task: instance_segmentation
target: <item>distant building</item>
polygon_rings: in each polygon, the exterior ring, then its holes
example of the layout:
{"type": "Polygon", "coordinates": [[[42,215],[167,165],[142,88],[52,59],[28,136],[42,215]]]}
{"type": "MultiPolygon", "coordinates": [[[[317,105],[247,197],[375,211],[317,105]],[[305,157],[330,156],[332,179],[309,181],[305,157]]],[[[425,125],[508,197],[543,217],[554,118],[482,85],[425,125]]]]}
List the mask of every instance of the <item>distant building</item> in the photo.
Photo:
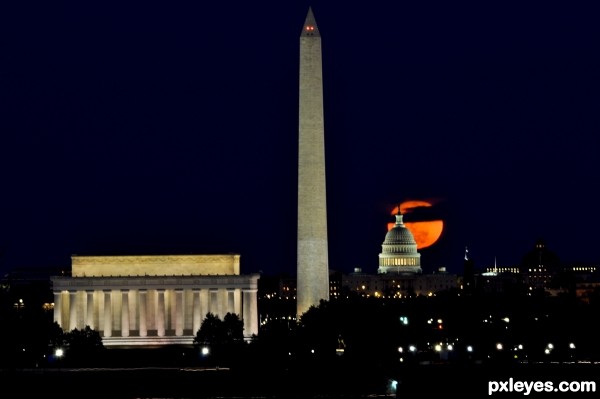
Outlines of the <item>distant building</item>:
{"type": "Polygon", "coordinates": [[[596,301],[596,303],[600,303],[600,279],[597,275],[596,278],[588,280],[580,281],[575,282],[575,289],[576,297],[583,302],[588,304],[593,301],[596,301]]]}
{"type": "Polygon", "coordinates": [[[480,294],[515,294],[519,295],[526,294],[530,295],[534,294],[555,295],[575,292],[575,282],[582,279],[582,276],[587,275],[596,269],[590,266],[563,266],[558,256],[547,248],[543,240],[538,240],[534,248],[524,255],[520,264],[499,266],[494,259],[494,265],[486,267],[481,271],[476,271],[471,260],[465,260],[465,273],[463,277],[463,290],[467,278],[472,272],[475,277],[475,287],[472,291],[480,294]]]}
{"type": "Polygon", "coordinates": [[[403,298],[417,296],[432,296],[440,292],[458,288],[458,278],[456,274],[448,273],[445,268],[441,266],[435,273],[423,273],[420,260],[421,255],[417,250],[417,244],[412,233],[403,223],[403,218],[399,206],[394,226],[386,233],[379,256],[379,265],[376,274],[364,273],[360,268],[356,268],[353,273],[346,274],[342,278],[342,290],[347,296],[356,295],[367,297],[390,298],[403,298]]]}
{"type": "Polygon", "coordinates": [[[420,260],[421,255],[417,250],[417,244],[412,233],[403,223],[403,216],[398,209],[395,225],[386,233],[379,256],[379,266],[376,274],[367,274],[358,268],[352,273],[342,276],[342,290],[347,295],[358,295],[368,297],[395,298],[402,298],[414,296],[432,296],[441,291],[457,288],[457,276],[446,272],[445,268],[441,267],[437,272],[423,275],[420,260]]]}
{"type": "Polygon", "coordinates": [[[329,285],[330,299],[337,298],[341,297],[343,289],[343,273],[339,271],[330,270],[329,275],[329,285]]]}
{"type": "MultiPolygon", "coordinates": [[[[379,266],[376,273],[364,273],[361,268],[355,268],[353,272],[345,273],[334,270],[329,270],[329,300],[342,300],[352,297],[365,297],[398,299],[419,296],[432,296],[444,291],[452,290],[458,288],[458,278],[456,274],[448,273],[445,268],[441,266],[435,273],[422,273],[421,264],[416,242],[411,232],[403,223],[402,215],[398,212],[395,225],[386,233],[379,256],[379,266]]],[[[276,276],[261,278],[260,306],[259,310],[261,325],[270,320],[296,320],[296,314],[292,314],[293,308],[285,302],[296,301],[296,281],[294,277],[286,274],[276,276]]]]}
{"type": "Polygon", "coordinates": [[[244,336],[249,337],[258,332],[257,291],[259,274],[240,275],[240,255],[234,254],[207,255],[73,256],[71,276],[52,276],[54,295],[54,320],[66,331],[88,327],[100,332],[105,346],[139,345],[148,346],[175,344],[191,344],[206,314],[210,312],[222,318],[228,313],[236,313],[244,323],[244,336]]]}
{"type": "Polygon", "coordinates": [[[575,293],[576,297],[588,304],[591,300],[600,300],[600,266],[592,264],[574,264],[567,266],[563,266],[563,272],[561,275],[561,283],[568,285],[575,293]]]}
{"type": "Polygon", "coordinates": [[[525,294],[527,291],[523,283],[522,275],[517,272],[512,272],[513,268],[508,267],[506,268],[501,268],[502,271],[486,271],[476,276],[476,288],[478,294],[516,294],[514,295],[525,294]]]}
{"type": "MultiPolygon", "coordinates": [[[[259,286],[259,297],[266,299],[277,298],[287,300],[296,300],[296,293],[297,289],[296,284],[296,278],[285,273],[279,275],[262,277],[259,286]]],[[[343,283],[343,273],[335,270],[329,270],[329,294],[331,299],[340,297],[343,283]]]]}
{"type": "Polygon", "coordinates": [[[356,296],[384,298],[404,298],[416,296],[431,296],[440,292],[457,288],[457,275],[449,273],[442,267],[435,273],[428,274],[414,273],[413,274],[407,273],[400,274],[392,273],[386,273],[368,274],[357,268],[354,272],[343,276],[342,285],[342,289],[346,296],[356,296]]]}
{"type": "Polygon", "coordinates": [[[379,264],[378,273],[383,274],[413,274],[422,272],[420,261],[420,255],[417,250],[417,244],[410,230],[403,224],[403,216],[400,212],[399,206],[395,225],[388,231],[382,244],[382,250],[379,256],[379,264]]]}
{"type": "Polygon", "coordinates": [[[519,267],[515,266],[498,266],[496,260],[494,260],[494,265],[484,268],[486,270],[476,275],[476,288],[478,293],[483,294],[521,294],[526,292],[523,283],[523,279],[519,267]]]}
{"type": "Polygon", "coordinates": [[[524,278],[525,284],[532,290],[548,290],[552,288],[552,283],[554,278],[561,270],[561,263],[559,257],[553,252],[546,248],[544,241],[540,239],[536,242],[535,247],[524,256],[521,263],[520,270],[524,278]]]}
{"type": "Polygon", "coordinates": [[[2,299],[13,306],[17,310],[42,310],[45,312],[52,312],[54,307],[51,282],[51,276],[61,275],[66,276],[70,276],[70,270],[63,268],[47,268],[20,268],[10,271],[0,278],[0,291],[2,294],[2,299]]]}

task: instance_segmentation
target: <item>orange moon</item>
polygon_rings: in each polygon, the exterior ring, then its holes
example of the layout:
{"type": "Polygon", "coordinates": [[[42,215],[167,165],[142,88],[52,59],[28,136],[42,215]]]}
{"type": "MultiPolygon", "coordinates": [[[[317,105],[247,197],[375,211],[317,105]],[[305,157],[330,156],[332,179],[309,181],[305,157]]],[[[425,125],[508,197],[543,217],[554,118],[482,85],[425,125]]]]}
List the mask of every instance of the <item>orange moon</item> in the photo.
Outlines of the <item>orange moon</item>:
{"type": "MultiPolygon", "coordinates": [[[[405,226],[410,230],[417,244],[417,250],[428,247],[436,243],[442,234],[444,224],[442,220],[433,220],[427,221],[404,222],[405,226]]],[[[433,206],[430,202],[415,200],[407,201],[400,204],[400,212],[404,215],[411,212],[414,208],[423,207],[429,207],[433,206]]],[[[392,216],[398,214],[398,207],[395,207],[392,212],[392,216]]],[[[394,223],[388,223],[388,231],[396,224],[394,223]]]]}

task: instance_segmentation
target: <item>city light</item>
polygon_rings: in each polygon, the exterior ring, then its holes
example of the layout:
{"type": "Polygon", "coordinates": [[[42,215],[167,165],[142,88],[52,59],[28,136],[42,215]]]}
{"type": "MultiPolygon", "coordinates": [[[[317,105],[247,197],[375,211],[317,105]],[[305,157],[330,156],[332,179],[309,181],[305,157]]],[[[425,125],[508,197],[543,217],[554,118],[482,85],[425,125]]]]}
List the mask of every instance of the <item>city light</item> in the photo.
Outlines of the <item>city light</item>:
{"type": "Polygon", "coordinates": [[[395,380],[391,379],[393,380],[389,380],[388,387],[388,393],[390,394],[394,394],[397,392],[398,382],[399,381],[395,380]]]}

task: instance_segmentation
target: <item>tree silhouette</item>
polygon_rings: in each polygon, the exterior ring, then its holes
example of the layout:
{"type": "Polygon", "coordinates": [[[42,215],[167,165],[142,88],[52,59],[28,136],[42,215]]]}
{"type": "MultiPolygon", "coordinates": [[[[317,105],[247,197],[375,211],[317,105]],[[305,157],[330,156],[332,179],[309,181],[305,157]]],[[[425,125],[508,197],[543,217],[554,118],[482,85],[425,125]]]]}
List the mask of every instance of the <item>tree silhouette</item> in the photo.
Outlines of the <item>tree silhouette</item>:
{"type": "Polygon", "coordinates": [[[62,348],[66,347],[68,343],[67,338],[67,332],[66,334],[58,323],[59,322],[54,321],[50,325],[47,332],[47,339],[49,347],[54,350],[58,348],[62,348]]]}
{"type": "Polygon", "coordinates": [[[203,321],[200,328],[197,332],[193,342],[195,346],[199,349],[206,347],[210,353],[209,357],[213,362],[230,364],[241,357],[243,348],[245,344],[243,334],[244,326],[243,322],[236,313],[227,313],[222,321],[216,314],[209,312],[203,321]]]}
{"type": "MultiPolygon", "coordinates": [[[[100,333],[89,326],[84,327],[86,328],[80,330],[76,328],[69,332],[64,334],[64,342],[66,345],[66,358],[68,363],[74,365],[90,365],[98,362],[100,356],[104,349],[104,347],[100,333]]],[[[60,334],[58,337],[60,341],[60,334]]]]}
{"type": "Polygon", "coordinates": [[[223,327],[225,335],[225,339],[226,343],[231,344],[237,344],[242,343],[244,339],[243,335],[244,325],[242,321],[237,314],[232,313],[228,313],[224,316],[223,323],[223,327]]]}
{"type": "Polygon", "coordinates": [[[209,311],[202,322],[199,330],[198,330],[194,339],[194,344],[198,345],[219,346],[224,342],[225,332],[222,322],[218,316],[210,312],[209,311]]]}
{"type": "Polygon", "coordinates": [[[69,350],[84,353],[91,353],[103,348],[102,339],[98,331],[91,329],[89,325],[83,329],[79,330],[76,328],[67,334],[67,341],[69,350]]]}

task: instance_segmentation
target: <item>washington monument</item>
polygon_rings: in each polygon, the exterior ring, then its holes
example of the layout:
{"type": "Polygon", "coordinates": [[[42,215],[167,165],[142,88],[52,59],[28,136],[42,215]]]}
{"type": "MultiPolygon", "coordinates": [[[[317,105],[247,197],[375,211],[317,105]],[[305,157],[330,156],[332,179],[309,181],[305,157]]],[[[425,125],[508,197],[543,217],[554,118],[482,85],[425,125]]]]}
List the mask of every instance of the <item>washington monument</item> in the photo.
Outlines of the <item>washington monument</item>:
{"type": "Polygon", "coordinates": [[[321,39],[314,15],[310,7],[300,37],[299,99],[298,190],[297,258],[297,316],[299,317],[312,306],[318,306],[321,299],[329,300],[329,278],[327,224],[325,157],[321,39]]]}

